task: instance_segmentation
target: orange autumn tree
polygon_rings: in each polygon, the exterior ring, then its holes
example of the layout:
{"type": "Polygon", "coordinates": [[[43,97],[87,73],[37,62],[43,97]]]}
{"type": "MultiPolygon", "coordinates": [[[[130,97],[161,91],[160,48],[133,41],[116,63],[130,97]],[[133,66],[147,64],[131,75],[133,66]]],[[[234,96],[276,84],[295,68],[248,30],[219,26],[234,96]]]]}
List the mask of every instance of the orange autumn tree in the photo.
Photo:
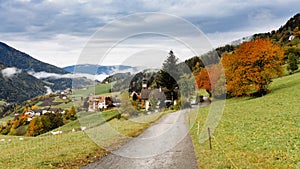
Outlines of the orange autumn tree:
{"type": "Polygon", "coordinates": [[[239,96],[250,95],[254,93],[260,96],[266,94],[268,90],[268,86],[270,83],[272,78],[282,75],[282,68],[281,66],[284,62],[284,52],[282,48],[278,45],[274,44],[268,39],[258,39],[252,41],[243,43],[231,54],[227,53],[223,55],[222,63],[225,69],[226,78],[227,84],[227,92],[232,96],[239,96]]]}
{"type": "Polygon", "coordinates": [[[206,68],[203,68],[198,75],[195,80],[196,85],[198,89],[205,89],[210,96],[211,98],[211,85],[208,72],[206,68]]]}
{"type": "Polygon", "coordinates": [[[196,85],[198,89],[205,89],[209,94],[211,98],[213,92],[214,96],[220,96],[224,94],[225,94],[226,90],[225,84],[225,80],[223,70],[221,65],[216,64],[214,65],[208,66],[207,68],[203,68],[197,76],[195,80],[196,85]]]}

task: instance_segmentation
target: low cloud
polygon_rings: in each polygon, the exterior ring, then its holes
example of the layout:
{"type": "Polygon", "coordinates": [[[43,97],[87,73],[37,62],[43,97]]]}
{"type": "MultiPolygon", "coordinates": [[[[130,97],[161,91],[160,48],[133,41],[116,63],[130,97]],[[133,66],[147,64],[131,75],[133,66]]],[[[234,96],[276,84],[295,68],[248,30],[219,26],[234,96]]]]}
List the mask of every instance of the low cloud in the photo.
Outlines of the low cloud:
{"type": "Polygon", "coordinates": [[[47,94],[49,94],[53,93],[52,89],[48,86],[43,86],[46,88],[47,94]]]}
{"type": "Polygon", "coordinates": [[[39,72],[30,71],[27,73],[39,79],[48,78],[52,78],[56,79],[67,78],[71,79],[82,78],[86,78],[93,81],[97,80],[101,81],[105,79],[105,78],[109,76],[110,75],[104,74],[95,75],[80,73],[70,74],[72,73],[66,74],[60,74],[44,72],[45,71],[39,72]]]}
{"type": "Polygon", "coordinates": [[[1,71],[2,74],[4,78],[11,78],[16,75],[22,72],[22,70],[20,70],[14,67],[10,67],[6,68],[2,70],[1,71]]]}
{"type": "Polygon", "coordinates": [[[104,73],[93,75],[94,74],[82,73],[76,73],[60,74],[44,72],[45,71],[39,72],[30,71],[27,73],[39,79],[48,78],[52,78],[56,79],[67,78],[71,79],[82,78],[86,78],[93,81],[98,80],[98,81],[102,81],[109,76],[118,73],[125,73],[130,72],[128,73],[134,74],[142,70],[144,68],[140,67],[135,67],[124,69],[119,69],[118,65],[117,67],[110,70],[108,74],[104,73]]]}
{"type": "Polygon", "coordinates": [[[118,68],[116,68],[112,69],[111,73],[109,74],[112,75],[118,73],[128,73],[129,71],[130,74],[134,74],[142,70],[140,67],[131,67],[133,68],[122,69],[122,70],[118,68]]]}

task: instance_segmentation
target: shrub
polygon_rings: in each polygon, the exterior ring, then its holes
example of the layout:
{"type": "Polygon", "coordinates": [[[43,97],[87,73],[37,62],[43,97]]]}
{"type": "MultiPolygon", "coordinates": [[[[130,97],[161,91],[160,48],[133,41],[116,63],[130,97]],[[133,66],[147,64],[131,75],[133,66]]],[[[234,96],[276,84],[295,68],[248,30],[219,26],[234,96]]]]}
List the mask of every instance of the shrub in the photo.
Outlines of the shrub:
{"type": "Polygon", "coordinates": [[[26,132],[26,127],[25,126],[21,126],[16,129],[15,130],[15,135],[20,136],[24,136],[25,135],[27,131],[26,132]]]}

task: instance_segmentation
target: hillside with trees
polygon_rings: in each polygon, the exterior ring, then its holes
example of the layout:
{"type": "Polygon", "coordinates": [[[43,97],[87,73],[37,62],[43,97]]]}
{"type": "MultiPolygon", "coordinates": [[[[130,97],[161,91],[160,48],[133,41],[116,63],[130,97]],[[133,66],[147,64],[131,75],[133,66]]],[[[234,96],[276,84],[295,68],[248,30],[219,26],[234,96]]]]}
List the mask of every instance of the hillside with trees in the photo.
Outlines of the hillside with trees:
{"type": "Polygon", "coordinates": [[[45,63],[33,58],[29,55],[18,50],[4,43],[0,42],[0,65],[1,70],[9,67],[18,72],[20,72],[10,78],[4,78],[2,73],[0,73],[0,84],[1,82],[0,91],[0,99],[4,99],[8,102],[21,102],[46,93],[46,90],[44,86],[50,87],[52,91],[63,90],[74,87],[80,87],[94,84],[94,81],[88,79],[84,77],[72,78],[61,78],[58,76],[70,73],[63,69],[50,64],[45,63]],[[34,72],[36,73],[43,72],[41,73],[48,72],[56,76],[50,77],[52,76],[40,78],[34,77],[34,72]]]}
{"type": "Polygon", "coordinates": [[[11,47],[4,43],[0,42],[0,62],[4,65],[8,66],[15,67],[24,71],[29,71],[42,72],[42,71],[50,73],[64,74],[69,73],[63,69],[40,61],[36,59],[35,59],[27,54],[20,51],[11,47]]]}
{"type": "Polygon", "coordinates": [[[17,73],[10,76],[4,76],[3,74],[3,70],[7,68],[9,68],[5,66],[0,64],[0,98],[3,99],[3,98],[8,102],[17,102],[19,103],[29,99],[37,96],[46,94],[46,88],[43,86],[47,85],[42,81],[26,73],[27,72],[20,71],[17,73]]]}
{"type": "Polygon", "coordinates": [[[299,37],[300,33],[299,29],[300,25],[300,13],[298,13],[290,19],[288,20],[286,24],[282,26],[277,30],[272,30],[271,32],[256,34],[252,37],[254,37],[254,39],[265,38],[269,38],[274,42],[278,43],[284,46],[294,45],[295,43],[298,44],[299,44],[299,37]]]}
{"type": "MultiPolygon", "coordinates": [[[[243,96],[247,95],[260,96],[267,94],[269,92],[268,87],[272,80],[272,79],[283,75],[285,71],[284,69],[291,74],[298,70],[298,66],[300,57],[300,34],[299,30],[300,24],[300,14],[297,14],[288,21],[285,25],[280,27],[279,30],[266,33],[257,34],[253,35],[253,39],[248,42],[244,42],[238,46],[227,45],[218,48],[214,51],[209,52],[200,57],[201,61],[207,66],[205,68],[201,66],[196,72],[194,66],[192,69],[196,78],[195,82],[199,89],[205,89],[210,95],[216,83],[219,83],[214,80],[219,76],[215,69],[214,70],[215,65],[219,64],[217,56],[221,58],[222,64],[225,70],[225,78],[222,82],[226,79],[227,96],[243,96]]],[[[193,57],[189,62],[195,60],[193,57]]],[[[220,77],[218,78],[223,79],[224,77],[220,77]]]]}

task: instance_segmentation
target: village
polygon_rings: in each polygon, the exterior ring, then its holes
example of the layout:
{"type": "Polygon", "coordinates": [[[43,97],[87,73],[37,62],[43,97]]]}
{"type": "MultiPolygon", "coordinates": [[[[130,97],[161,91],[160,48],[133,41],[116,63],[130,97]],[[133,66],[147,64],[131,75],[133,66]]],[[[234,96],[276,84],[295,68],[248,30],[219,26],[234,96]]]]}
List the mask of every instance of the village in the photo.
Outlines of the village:
{"type": "MultiPolygon", "coordinates": [[[[54,114],[59,113],[63,115],[65,115],[66,111],[62,108],[53,108],[51,107],[60,104],[62,103],[60,102],[54,102],[54,97],[48,97],[50,98],[46,99],[38,106],[35,105],[27,107],[27,109],[22,113],[23,112],[18,112],[13,115],[16,117],[23,115],[26,117],[27,117],[27,122],[29,122],[34,118],[43,115],[47,113],[51,113],[54,114]]],[[[72,95],[72,89],[68,89],[70,88],[67,89],[63,91],[57,91],[57,92],[52,94],[52,96],[57,96],[63,101],[65,101],[65,103],[68,103],[72,101],[73,100],[69,97],[72,95]]]]}
{"type": "MultiPolygon", "coordinates": [[[[162,88],[157,88],[153,89],[146,84],[148,83],[146,78],[143,78],[142,83],[142,89],[140,90],[129,90],[128,93],[128,98],[132,103],[134,105],[139,104],[134,108],[142,109],[146,111],[147,112],[151,109],[151,105],[152,106],[152,110],[155,109],[167,108],[178,103],[177,102],[176,100],[167,99],[167,98],[162,88]]],[[[108,95],[106,96],[100,95],[102,96],[98,96],[94,94],[90,94],[88,101],[88,112],[102,111],[107,109],[110,108],[116,107],[117,108],[121,106],[121,99],[117,97],[119,96],[113,97],[108,95]]],[[[131,83],[135,83],[137,82],[133,82],[131,83]]]]}

